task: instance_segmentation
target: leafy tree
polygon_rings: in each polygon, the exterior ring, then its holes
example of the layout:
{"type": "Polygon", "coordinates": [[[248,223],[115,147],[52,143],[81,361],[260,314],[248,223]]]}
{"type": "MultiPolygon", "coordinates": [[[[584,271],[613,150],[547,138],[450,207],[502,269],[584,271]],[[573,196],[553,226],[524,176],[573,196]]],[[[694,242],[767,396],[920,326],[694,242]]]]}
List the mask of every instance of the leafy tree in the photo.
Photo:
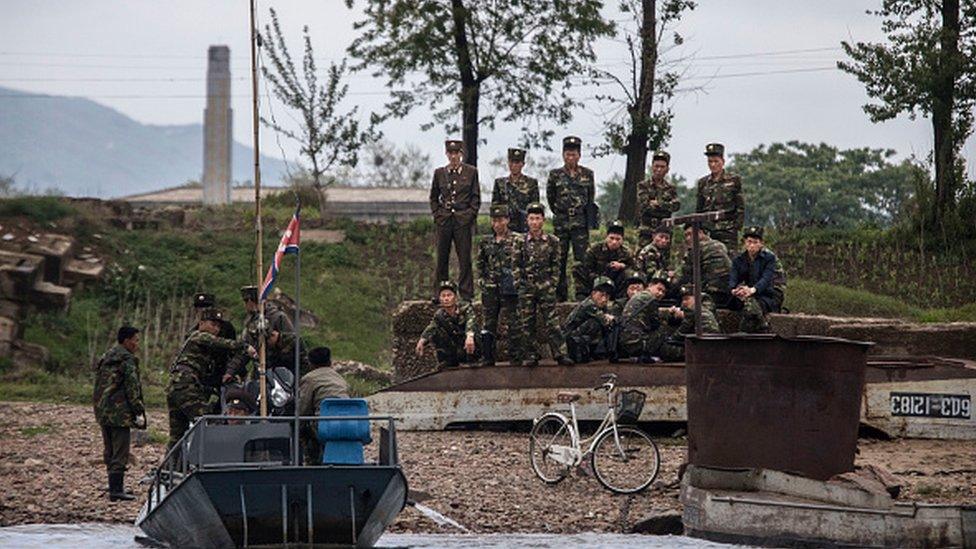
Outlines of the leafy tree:
{"type": "Polygon", "coordinates": [[[895,153],[891,150],[865,148],[844,150],[825,144],[814,144],[791,141],[756,147],[749,153],[733,155],[730,168],[742,176],[745,186],[747,223],[781,227],[798,227],[816,225],[850,227],[867,223],[886,225],[896,220],[910,202],[918,177],[925,177],[925,169],[909,161],[893,164],[889,161],[895,153]]]}
{"type": "Polygon", "coordinates": [[[855,76],[864,85],[869,96],[880,102],[863,106],[873,122],[889,120],[901,113],[908,113],[913,120],[919,113],[931,118],[934,138],[935,194],[928,216],[929,225],[943,225],[945,214],[953,209],[962,184],[962,168],[958,159],[959,150],[973,130],[973,110],[976,106],[976,2],[966,2],[961,8],[959,0],[883,0],[881,9],[870,13],[883,18],[882,29],[888,37],[887,43],[841,43],[851,61],[839,62],[837,67],[855,76]]]}
{"type": "Polygon", "coordinates": [[[597,154],[623,153],[627,159],[619,210],[615,208],[619,219],[633,222],[637,222],[637,184],[645,175],[648,151],[662,147],[670,138],[673,113],[668,102],[674,97],[680,74],[672,70],[661,72],[666,66],[661,57],[666,51],[683,43],[683,37],[675,31],[666,41],[665,36],[671,31],[683,13],[696,7],[696,2],[687,0],[620,0],[619,9],[625,15],[633,15],[633,25],[623,26],[621,30],[630,58],[628,74],[622,77],[613,71],[594,69],[597,82],[613,85],[616,93],[598,94],[597,99],[614,107],[614,115],[607,124],[604,144],[597,150],[597,154]]]}
{"type": "MultiPolygon", "coordinates": [[[[572,77],[584,76],[588,64],[594,60],[593,40],[612,34],[613,24],[602,19],[599,0],[547,1],[513,0],[363,0],[365,18],[353,25],[361,34],[347,49],[358,60],[357,71],[372,67],[375,76],[385,75],[394,99],[387,105],[388,116],[403,117],[419,105],[426,105],[434,112],[431,120],[421,126],[424,132],[440,124],[450,135],[461,131],[466,161],[476,166],[481,127],[494,129],[497,122],[521,123],[524,146],[544,144],[552,137],[553,131],[540,129],[540,122],[550,120],[563,125],[570,120],[576,102],[567,95],[572,77]]],[[[355,0],[346,0],[351,8],[355,0]]]]}
{"type": "Polygon", "coordinates": [[[388,141],[381,140],[368,144],[365,148],[363,161],[355,168],[348,167],[340,170],[336,176],[337,181],[371,187],[402,188],[427,188],[433,169],[430,155],[423,152],[416,145],[410,144],[400,147],[388,141]]]}
{"type": "Polygon", "coordinates": [[[270,67],[262,67],[262,72],[276,97],[287,107],[297,112],[300,129],[294,130],[282,125],[273,118],[269,121],[262,116],[260,121],[279,133],[301,144],[301,154],[309,163],[306,172],[319,196],[320,216],[325,216],[325,189],[334,179],[324,177],[334,166],[355,166],[358,162],[358,153],[361,146],[378,138],[375,128],[378,120],[374,115],[367,125],[362,126],[356,116],[359,107],[354,107],[347,112],[341,112],[338,107],[348,92],[348,85],[342,81],[347,69],[345,59],[339,64],[330,63],[325,84],[319,82],[308,26],[303,27],[304,49],[301,74],[297,70],[282,33],[275,10],[271,9],[271,25],[266,25],[263,40],[263,49],[270,61],[270,67]]]}
{"type": "Polygon", "coordinates": [[[596,197],[596,202],[600,209],[602,221],[606,223],[617,218],[616,213],[619,209],[623,191],[623,178],[618,174],[614,174],[601,183],[599,188],[599,192],[596,197]]]}

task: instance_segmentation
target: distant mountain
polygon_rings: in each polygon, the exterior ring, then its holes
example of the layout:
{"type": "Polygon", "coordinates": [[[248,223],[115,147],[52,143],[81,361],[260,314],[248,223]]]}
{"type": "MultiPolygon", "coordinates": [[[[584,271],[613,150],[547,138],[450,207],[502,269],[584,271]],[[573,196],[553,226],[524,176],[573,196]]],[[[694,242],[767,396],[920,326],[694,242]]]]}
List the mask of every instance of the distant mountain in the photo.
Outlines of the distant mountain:
{"type": "MultiPolygon", "coordinates": [[[[41,191],[52,188],[70,196],[116,197],[170,187],[202,178],[202,124],[163,126],[142,124],[110,108],[87,99],[55,96],[40,98],[24,98],[25,92],[0,87],[0,175],[14,174],[18,187],[41,191]]],[[[251,148],[235,142],[232,153],[232,179],[242,181],[252,179],[253,164],[251,148]]],[[[272,184],[280,182],[285,172],[283,161],[262,156],[262,181],[272,184]]]]}

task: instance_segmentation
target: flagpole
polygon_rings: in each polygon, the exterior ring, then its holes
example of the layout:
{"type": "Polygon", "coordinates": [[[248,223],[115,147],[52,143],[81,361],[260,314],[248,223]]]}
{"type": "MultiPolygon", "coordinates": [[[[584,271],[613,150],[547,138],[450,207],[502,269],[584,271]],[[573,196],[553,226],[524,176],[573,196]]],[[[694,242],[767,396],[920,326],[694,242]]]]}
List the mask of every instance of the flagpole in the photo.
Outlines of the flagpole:
{"type": "MultiPolygon", "coordinates": [[[[293,385],[293,396],[295,411],[295,435],[293,439],[294,453],[293,464],[299,464],[299,443],[300,415],[299,388],[301,377],[300,354],[301,349],[300,328],[301,295],[300,290],[301,268],[301,248],[300,243],[296,250],[295,306],[294,317],[294,332],[295,336],[294,351],[294,361],[295,379],[293,385]]],[[[295,216],[298,221],[298,229],[300,232],[300,218],[301,202],[296,193],[296,211],[295,216]]]]}
{"type": "Polygon", "coordinates": [[[266,354],[264,315],[264,300],[261,294],[264,273],[262,251],[263,235],[261,201],[260,189],[261,185],[259,160],[260,156],[257,66],[257,57],[256,44],[257,40],[256,17],[256,0],[250,0],[250,43],[251,65],[252,95],[252,116],[254,160],[255,212],[256,222],[256,270],[258,293],[258,309],[259,333],[258,342],[259,366],[260,404],[260,416],[267,416],[266,354]]]}

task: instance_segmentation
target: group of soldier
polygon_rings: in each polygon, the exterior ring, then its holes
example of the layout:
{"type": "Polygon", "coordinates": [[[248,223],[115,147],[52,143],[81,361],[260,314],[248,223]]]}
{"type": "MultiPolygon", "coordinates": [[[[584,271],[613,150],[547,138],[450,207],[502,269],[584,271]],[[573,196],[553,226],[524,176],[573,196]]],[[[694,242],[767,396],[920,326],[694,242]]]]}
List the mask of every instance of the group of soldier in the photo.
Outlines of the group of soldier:
{"type": "MultiPolygon", "coordinates": [[[[263,338],[266,369],[285,368],[294,372],[297,335],[288,316],[274,300],[265,301],[263,318],[260,313],[257,286],[246,286],[240,290],[246,313],[240,337],[211,294],[201,293],[194,295],[193,327],[186,335],[169,367],[169,381],[166,392],[169,424],[169,448],[173,448],[200,416],[210,413],[233,415],[256,415],[259,403],[256,395],[240,383],[258,377],[258,367],[248,368],[258,357],[258,349],[263,338]]],[[[139,329],[129,326],[118,329],[117,342],[95,364],[94,407],[96,419],[100,425],[104,444],[104,460],[108,474],[108,496],[111,501],[132,500],[134,495],[124,489],[124,477],[129,458],[130,428],[146,429],[146,419],[139,374],[139,329]]],[[[302,376],[299,382],[299,414],[317,416],[319,404],[325,397],[349,397],[347,383],[331,366],[331,353],[328,347],[318,347],[307,351],[300,342],[297,348],[302,376]]],[[[303,432],[306,462],[313,462],[320,455],[315,438],[310,432],[303,432]]]]}
{"type": "Polygon", "coordinates": [[[710,173],[697,181],[696,212],[717,212],[714,221],[684,225],[685,254],[675,269],[671,264],[672,216],[681,208],[676,187],[667,178],[671,157],[666,151],[653,152],[649,178],[639,182],[637,196],[639,213],[638,246],[636,253],[625,243],[625,225],[617,220],[607,224],[604,240],[590,245],[590,231],[599,227],[593,171],[580,165],[581,139],[572,135],[563,139],[563,166],[549,171],[545,192],[551,209],[553,233],[545,232],[546,209],[540,202],[539,182],[523,173],[527,151],[519,148],[508,149],[509,175],[495,179],[490,210],[492,233],[481,237],[477,251],[478,280],[485,326],[480,331],[472,304],[475,294],[471,246],[481,199],[477,168],[463,162],[463,142],[449,139],[445,145],[448,164],[435,170],[430,192],[430,205],[436,227],[436,286],[433,301],[440,306],[415,345],[418,356],[432,345],[441,369],[466,363],[494,365],[500,318],[507,324],[507,345],[511,365],[538,365],[543,346],[557,363],[567,365],[601,359],[651,362],[683,359],[683,336],[695,332],[692,241],[699,232],[701,284],[701,331],[720,332],[715,309],[724,308],[740,312],[740,332],[768,332],[768,314],[781,311],[787,279],[778,257],[764,245],[763,227],[744,227],[745,201],[740,177],[726,171],[724,145],[712,142],[704,148],[710,173]],[[556,303],[567,301],[569,285],[567,275],[570,247],[576,264],[571,271],[577,304],[561,323],[556,312],[556,303]],[[448,280],[449,255],[453,244],[459,263],[459,285],[448,280]]]}

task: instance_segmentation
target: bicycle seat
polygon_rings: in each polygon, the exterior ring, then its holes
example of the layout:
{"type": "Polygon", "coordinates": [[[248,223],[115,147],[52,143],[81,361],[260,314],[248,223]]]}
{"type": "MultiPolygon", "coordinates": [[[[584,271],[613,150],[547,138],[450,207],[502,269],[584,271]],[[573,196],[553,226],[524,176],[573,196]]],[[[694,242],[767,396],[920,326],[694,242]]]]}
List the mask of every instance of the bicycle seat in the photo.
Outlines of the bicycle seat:
{"type": "Polygon", "coordinates": [[[563,403],[569,403],[577,401],[581,398],[581,395],[577,393],[567,392],[559,392],[557,395],[558,402],[563,403]]]}

